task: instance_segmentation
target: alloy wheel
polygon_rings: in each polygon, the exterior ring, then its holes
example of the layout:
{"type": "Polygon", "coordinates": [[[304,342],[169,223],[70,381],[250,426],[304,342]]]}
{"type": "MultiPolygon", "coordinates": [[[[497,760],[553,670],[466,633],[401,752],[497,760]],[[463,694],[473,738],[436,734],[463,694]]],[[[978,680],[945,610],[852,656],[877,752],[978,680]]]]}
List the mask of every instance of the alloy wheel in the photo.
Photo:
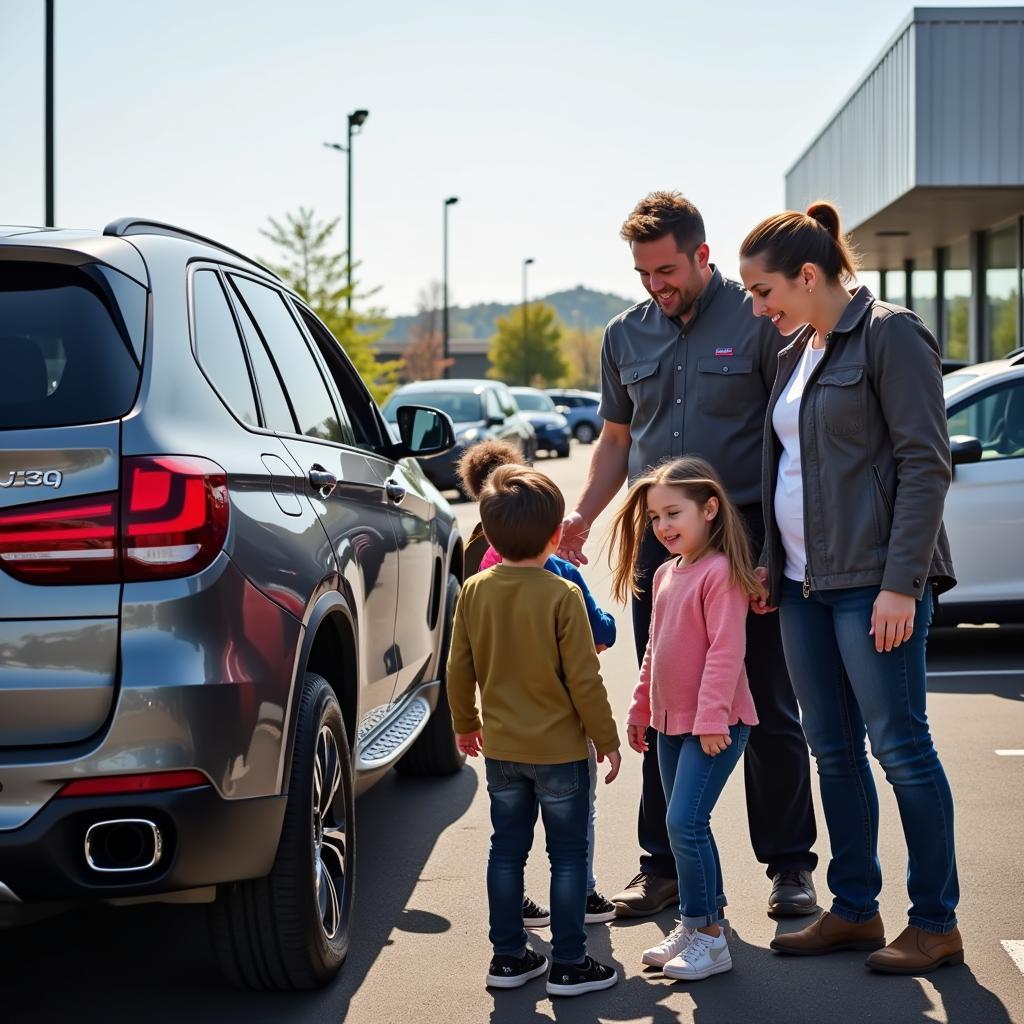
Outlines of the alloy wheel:
{"type": "Polygon", "coordinates": [[[318,735],[312,781],[312,831],[314,847],[314,881],[322,928],[327,938],[333,940],[341,923],[341,901],[347,881],[348,869],[346,825],[348,809],[345,805],[344,792],[341,786],[343,769],[334,733],[329,726],[323,724],[318,735]]]}

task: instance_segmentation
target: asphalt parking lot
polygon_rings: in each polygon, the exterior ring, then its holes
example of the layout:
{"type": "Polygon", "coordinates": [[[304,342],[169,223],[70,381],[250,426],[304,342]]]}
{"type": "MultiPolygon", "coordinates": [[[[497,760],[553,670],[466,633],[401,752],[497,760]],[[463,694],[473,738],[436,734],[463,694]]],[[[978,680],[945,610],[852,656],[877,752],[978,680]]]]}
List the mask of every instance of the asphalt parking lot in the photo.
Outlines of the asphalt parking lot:
{"type": "MultiPolygon", "coordinates": [[[[696,1020],[704,1024],[866,1022],[889,1024],[1024,1024],[1024,629],[947,629],[933,631],[929,652],[930,720],[957,802],[957,839],[967,963],[918,979],[871,975],[862,967],[863,954],[847,953],[811,960],[779,958],[767,948],[776,930],[794,926],[770,920],[763,909],[770,885],[749,850],[741,780],[731,779],[716,812],[715,825],[734,929],[734,971],[687,987],[642,971],[639,953],[672,926],[672,915],[589,928],[592,953],[617,966],[623,979],[615,989],[555,1004],[547,998],[541,981],[511,992],[488,992],[482,983],[488,956],[484,873],[489,831],[481,761],[444,781],[412,781],[391,774],[358,802],[359,853],[355,940],[340,979],[323,992],[288,995],[242,993],[224,988],[204,933],[202,907],[106,908],[68,915],[0,936],[0,1021],[342,1022],[354,1024],[524,1024],[608,1021],[654,1024],[696,1020]]],[[[641,760],[626,748],[621,778],[598,795],[597,877],[608,895],[625,885],[636,870],[635,820],[641,760]]],[[[614,712],[624,717],[636,675],[628,614],[609,600],[609,571],[594,542],[585,573],[596,597],[619,621],[619,642],[601,658],[614,712]]],[[[906,851],[891,789],[879,778],[882,817],[883,915],[890,937],[904,927],[906,851]]],[[[592,449],[575,446],[569,460],[537,460],[572,499],[582,486],[592,449]]],[[[545,857],[540,839],[528,865],[528,890],[544,900],[545,857]]],[[[825,901],[827,842],[819,807],[818,896],[825,901]]],[[[455,505],[464,533],[477,521],[474,505],[455,505]]],[[[546,953],[548,932],[539,931],[536,947],[546,953]]],[[[594,527],[599,540],[608,517],[594,527]]]]}

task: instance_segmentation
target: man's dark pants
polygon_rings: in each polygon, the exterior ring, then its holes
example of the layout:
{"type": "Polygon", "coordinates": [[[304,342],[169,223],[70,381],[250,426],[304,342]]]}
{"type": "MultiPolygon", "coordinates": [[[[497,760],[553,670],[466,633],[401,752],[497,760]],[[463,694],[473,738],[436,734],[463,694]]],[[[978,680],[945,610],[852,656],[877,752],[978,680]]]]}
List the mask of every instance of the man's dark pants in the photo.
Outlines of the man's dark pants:
{"type": "MultiPolygon", "coordinates": [[[[808,751],[783,653],[778,613],[763,615],[748,614],[746,633],[746,670],[759,721],[751,732],[743,761],[749,829],[756,860],[766,865],[768,877],[785,870],[815,869],[817,857],[811,850],[817,834],[811,797],[808,751]]],[[[643,852],[639,868],[645,873],[665,878],[675,877],[675,861],[671,851],[665,823],[666,804],[658,767],[656,730],[647,729],[648,751],[643,755],[642,792],[638,823],[638,840],[643,852]]],[[[650,580],[667,553],[649,528],[643,539],[638,562],[642,595],[632,601],[633,623],[638,662],[642,662],[649,633],[652,607],[650,580]]],[[[759,555],[765,535],[761,506],[745,506],[740,508],[748,529],[755,558],[759,555]]]]}

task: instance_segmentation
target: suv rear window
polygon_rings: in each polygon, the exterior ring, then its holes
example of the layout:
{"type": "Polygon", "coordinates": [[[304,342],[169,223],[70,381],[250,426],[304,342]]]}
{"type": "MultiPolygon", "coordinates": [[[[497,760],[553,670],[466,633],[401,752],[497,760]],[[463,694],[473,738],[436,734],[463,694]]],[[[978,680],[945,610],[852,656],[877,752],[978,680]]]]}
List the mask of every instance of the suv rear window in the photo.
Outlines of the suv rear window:
{"type": "MultiPolygon", "coordinates": [[[[130,334],[140,333],[144,324],[125,324],[125,315],[134,320],[144,303],[134,303],[134,310],[121,312],[108,281],[97,268],[78,268],[46,263],[0,262],[0,429],[69,426],[114,419],[127,413],[135,398],[140,372],[130,334]]],[[[145,290],[126,276],[118,291],[133,287],[145,298],[145,290]]]]}

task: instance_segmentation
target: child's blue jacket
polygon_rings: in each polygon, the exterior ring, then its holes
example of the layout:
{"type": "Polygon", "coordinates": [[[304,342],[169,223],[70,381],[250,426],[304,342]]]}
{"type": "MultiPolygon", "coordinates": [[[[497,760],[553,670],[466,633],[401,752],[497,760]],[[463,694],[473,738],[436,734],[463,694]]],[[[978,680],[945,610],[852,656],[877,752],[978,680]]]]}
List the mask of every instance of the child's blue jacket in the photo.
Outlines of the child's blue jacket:
{"type": "Polygon", "coordinates": [[[576,584],[582,593],[595,644],[610,647],[614,644],[616,637],[616,626],[613,617],[598,606],[581,573],[570,561],[552,555],[546,560],[545,569],[576,584]]]}

